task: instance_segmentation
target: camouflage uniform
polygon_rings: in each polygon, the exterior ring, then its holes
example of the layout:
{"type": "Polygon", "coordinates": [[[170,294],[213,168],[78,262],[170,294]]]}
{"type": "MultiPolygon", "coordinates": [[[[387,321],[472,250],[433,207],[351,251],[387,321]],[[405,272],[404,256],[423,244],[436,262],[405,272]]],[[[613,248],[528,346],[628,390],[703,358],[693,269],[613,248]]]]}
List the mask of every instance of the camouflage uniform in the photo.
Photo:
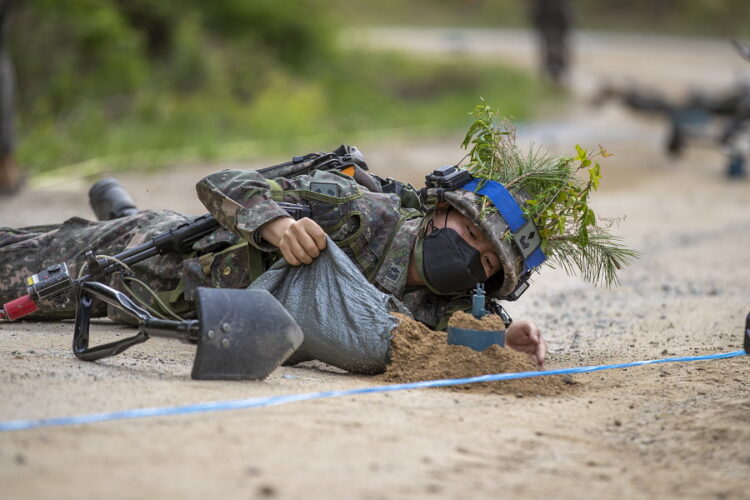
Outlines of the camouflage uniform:
{"type": "MultiPolygon", "coordinates": [[[[177,213],[168,211],[146,211],[136,215],[110,221],[94,222],[74,217],[60,224],[29,227],[20,229],[0,228],[0,305],[26,294],[26,278],[56,263],[64,262],[68,264],[71,276],[77,277],[85,260],[84,253],[91,248],[99,255],[113,255],[129,248],[140,245],[156,235],[186,222],[189,218],[177,213]]],[[[133,266],[133,270],[140,279],[157,289],[175,288],[178,284],[182,262],[181,256],[175,254],[151,257],[133,266]]],[[[43,313],[36,313],[35,318],[63,318],[72,317],[75,305],[71,301],[63,307],[57,307],[53,304],[44,304],[43,313]]],[[[118,286],[118,276],[114,274],[109,283],[118,286]]],[[[96,312],[101,315],[105,312],[101,307],[96,312]]]]}
{"type": "MultiPolygon", "coordinates": [[[[409,261],[425,215],[420,209],[403,207],[399,196],[382,192],[378,181],[357,167],[354,178],[335,171],[322,171],[289,179],[279,178],[269,181],[253,170],[226,170],[209,175],[197,183],[198,197],[223,227],[195,243],[192,254],[152,257],[135,266],[136,275],[158,290],[173,292],[167,295],[174,305],[181,299],[191,302],[197,286],[230,287],[245,287],[278,257],[277,249],[261,238],[260,229],[269,222],[288,214],[275,203],[281,201],[309,206],[310,215],[376,287],[400,300],[417,319],[432,327],[444,327],[448,315],[456,310],[470,308],[468,295],[445,297],[432,294],[424,287],[406,287],[409,261]]],[[[25,294],[24,279],[47,266],[62,261],[73,263],[72,270],[80,269],[84,251],[94,247],[99,254],[111,255],[144,242],[154,235],[183,223],[187,218],[172,212],[143,212],[136,215],[105,222],[90,222],[75,218],[59,226],[0,231],[0,272],[5,277],[0,294],[3,302],[25,294]]]]}

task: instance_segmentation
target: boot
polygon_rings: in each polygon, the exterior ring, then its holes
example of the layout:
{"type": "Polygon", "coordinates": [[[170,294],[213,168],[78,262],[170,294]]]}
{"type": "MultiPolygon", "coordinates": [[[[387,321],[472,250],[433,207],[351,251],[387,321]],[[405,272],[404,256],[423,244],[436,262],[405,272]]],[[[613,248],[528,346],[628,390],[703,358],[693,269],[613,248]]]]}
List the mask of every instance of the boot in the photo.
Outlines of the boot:
{"type": "Polygon", "coordinates": [[[101,221],[114,219],[131,215],[138,213],[138,209],[130,196],[121,184],[115,178],[106,178],[97,182],[90,188],[89,195],[90,204],[97,217],[97,219],[101,221]]]}

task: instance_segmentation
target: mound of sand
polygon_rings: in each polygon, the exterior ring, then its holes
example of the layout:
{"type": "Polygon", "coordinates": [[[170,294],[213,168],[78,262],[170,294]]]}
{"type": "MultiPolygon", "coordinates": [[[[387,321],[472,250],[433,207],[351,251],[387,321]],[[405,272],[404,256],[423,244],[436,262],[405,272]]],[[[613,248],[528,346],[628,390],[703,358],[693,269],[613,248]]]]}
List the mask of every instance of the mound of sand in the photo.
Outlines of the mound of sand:
{"type": "MultiPolygon", "coordinates": [[[[402,383],[437,379],[473,377],[487,374],[532,371],[538,369],[525,354],[498,346],[493,346],[479,353],[467,347],[447,344],[447,336],[445,332],[431,330],[422,324],[403,315],[395,313],[400,322],[399,326],[394,330],[391,345],[391,361],[384,374],[379,376],[382,380],[392,383],[402,383]]],[[[469,384],[447,387],[452,390],[501,394],[554,395],[562,393],[568,385],[559,377],[553,376],[547,376],[527,379],[469,384]]],[[[504,329],[503,323],[498,318],[477,320],[473,316],[463,313],[456,313],[451,318],[449,325],[465,328],[504,329]],[[499,321],[499,327],[495,324],[490,321],[499,321]]]]}
{"type": "Polygon", "coordinates": [[[476,318],[471,314],[461,311],[456,311],[449,320],[448,326],[467,329],[482,330],[505,330],[505,326],[500,316],[493,314],[488,314],[479,319],[476,318]]]}

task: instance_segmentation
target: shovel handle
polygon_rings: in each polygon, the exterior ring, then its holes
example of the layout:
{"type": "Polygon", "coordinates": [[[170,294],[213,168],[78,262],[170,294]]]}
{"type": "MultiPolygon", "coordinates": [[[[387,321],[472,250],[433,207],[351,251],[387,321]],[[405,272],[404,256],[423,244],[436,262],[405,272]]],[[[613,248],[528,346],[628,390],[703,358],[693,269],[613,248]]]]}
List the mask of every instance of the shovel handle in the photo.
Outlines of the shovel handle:
{"type": "Polygon", "coordinates": [[[150,337],[141,330],[137,335],[125,339],[100,345],[93,347],[89,347],[89,331],[91,316],[91,309],[93,302],[93,295],[83,288],[80,290],[76,313],[74,330],[73,349],[74,355],[79,359],[86,361],[93,361],[118,354],[132,346],[144,342],[150,337]]]}

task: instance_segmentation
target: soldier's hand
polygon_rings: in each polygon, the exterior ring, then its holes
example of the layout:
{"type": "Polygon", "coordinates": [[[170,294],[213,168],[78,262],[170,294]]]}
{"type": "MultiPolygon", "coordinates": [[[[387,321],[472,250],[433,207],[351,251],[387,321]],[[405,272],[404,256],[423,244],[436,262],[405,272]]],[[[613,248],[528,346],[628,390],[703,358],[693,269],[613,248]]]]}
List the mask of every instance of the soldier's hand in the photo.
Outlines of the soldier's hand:
{"type": "Polygon", "coordinates": [[[261,232],[263,239],[278,247],[288,264],[296,266],[303,263],[308,264],[312,262],[326,246],[326,234],[316,222],[308,218],[297,220],[289,217],[285,217],[271,221],[264,226],[261,232]]]}
{"type": "Polygon", "coordinates": [[[528,354],[531,359],[541,368],[543,365],[546,354],[546,344],[538,327],[529,321],[515,321],[506,329],[506,346],[515,350],[528,354]]]}

